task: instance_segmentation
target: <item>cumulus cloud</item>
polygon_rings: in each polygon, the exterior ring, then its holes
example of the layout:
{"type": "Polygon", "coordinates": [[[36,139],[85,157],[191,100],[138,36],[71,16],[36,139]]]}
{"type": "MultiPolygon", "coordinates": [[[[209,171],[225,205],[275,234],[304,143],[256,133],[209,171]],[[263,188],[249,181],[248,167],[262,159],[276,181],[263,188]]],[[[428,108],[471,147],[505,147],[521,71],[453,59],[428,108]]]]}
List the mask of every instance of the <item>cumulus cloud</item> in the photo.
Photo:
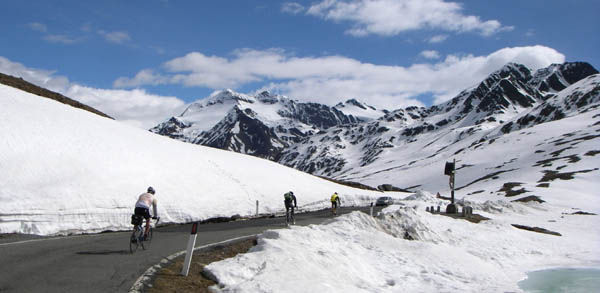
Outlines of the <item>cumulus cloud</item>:
{"type": "Polygon", "coordinates": [[[440,53],[434,50],[425,50],[420,53],[420,57],[421,56],[428,59],[436,59],[440,58],[440,53]]]}
{"type": "Polygon", "coordinates": [[[15,62],[0,56],[0,72],[10,75],[22,78],[27,81],[37,85],[59,93],[97,109],[113,117],[118,120],[144,129],[148,129],[163,121],[171,116],[180,114],[183,110],[185,103],[181,100],[175,97],[154,95],[149,93],[142,89],[125,90],[113,89],[101,89],[83,86],[69,81],[66,77],[58,75],[53,71],[51,71],[27,67],[22,64],[15,62]]]}
{"type": "Polygon", "coordinates": [[[304,11],[305,9],[305,7],[298,3],[294,2],[286,2],[282,4],[281,11],[286,13],[293,14],[298,14],[304,11]]]}
{"type": "Polygon", "coordinates": [[[444,42],[449,36],[447,35],[437,35],[432,37],[427,40],[428,43],[432,43],[432,44],[444,42]]]}
{"type": "Polygon", "coordinates": [[[306,14],[337,22],[345,22],[350,23],[352,27],[345,32],[351,35],[358,36],[364,36],[372,34],[387,36],[397,35],[402,32],[423,29],[435,29],[456,32],[476,32],[484,36],[489,36],[499,32],[514,29],[509,26],[503,26],[498,20],[491,20],[483,21],[477,16],[462,14],[463,7],[458,3],[441,0],[324,0],[309,7],[306,14]]]}
{"type": "Polygon", "coordinates": [[[125,78],[123,77],[116,80],[113,84],[114,87],[121,88],[132,88],[138,85],[148,84],[157,85],[164,84],[168,82],[167,78],[155,73],[155,71],[151,69],[144,69],[137,73],[135,77],[131,78],[125,78]]]}
{"type": "MultiPolygon", "coordinates": [[[[118,78],[118,84],[133,87],[161,84],[177,84],[215,89],[230,88],[234,89],[252,83],[262,84],[261,89],[269,90],[302,100],[333,104],[349,98],[358,98],[378,107],[391,108],[423,104],[415,98],[426,93],[435,97],[435,103],[440,103],[453,97],[461,91],[480,82],[488,75],[510,62],[521,63],[534,70],[556,63],[563,63],[566,57],[552,48],[542,46],[505,48],[484,56],[462,55],[451,55],[436,63],[415,64],[408,67],[372,64],[341,56],[299,57],[288,54],[283,50],[277,49],[259,51],[247,49],[235,51],[230,58],[217,56],[207,56],[199,52],[194,52],[169,61],[164,64],[160,73],[146,70],[140,72],[133,78],[118,78]]],[[[436,53],[429,52],[430,57],[436,53]]]]}
{"type": "Polygon", "coordinates": [[[161,96],[148,93],[142,89],[125,90],[105,89],[92,88],[74,84],[66,91],[65,95],[110,115],[117,120],[145,129],[151,128],[168,118],[174,115],[178,115],[184,110],[185,102],[175,97],[169,96],[161,96]]]}
{"type": "Polygon", "coordinates": [[[131,38],[127,32],[118,31],[112,32],[107,32],[103,30],[99,30],[98,33],[99,35],[103,36],[105,40],[112,43],[121,44],[125,43],[131,40],[131,38]]]}

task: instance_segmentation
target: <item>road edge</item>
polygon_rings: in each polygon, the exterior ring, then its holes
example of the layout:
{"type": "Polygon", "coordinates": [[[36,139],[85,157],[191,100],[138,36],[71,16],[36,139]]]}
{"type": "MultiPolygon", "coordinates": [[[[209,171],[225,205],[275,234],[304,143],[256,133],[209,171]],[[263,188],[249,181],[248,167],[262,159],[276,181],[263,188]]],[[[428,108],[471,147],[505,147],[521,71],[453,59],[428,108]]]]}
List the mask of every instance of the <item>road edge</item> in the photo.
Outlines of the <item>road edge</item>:
{"type": "MultiPolygon", "coordinates": [[[[182,250],[164,258],[158,263],[148,268],[134,283],[128,292],[133,293],[140,293],[148,281],[152,280],[153,276],[163,268],[167,265],[171,263],[174,259],[183,255],[186,253],[186,250],[182,250]]],[[[254,234],[250,235],[242,236],[222,241],[195,247],[193,251],[214,247],[214,246],[228,244],[233,242],[247,240],[258,236],[260,234],[254,234]]]]}

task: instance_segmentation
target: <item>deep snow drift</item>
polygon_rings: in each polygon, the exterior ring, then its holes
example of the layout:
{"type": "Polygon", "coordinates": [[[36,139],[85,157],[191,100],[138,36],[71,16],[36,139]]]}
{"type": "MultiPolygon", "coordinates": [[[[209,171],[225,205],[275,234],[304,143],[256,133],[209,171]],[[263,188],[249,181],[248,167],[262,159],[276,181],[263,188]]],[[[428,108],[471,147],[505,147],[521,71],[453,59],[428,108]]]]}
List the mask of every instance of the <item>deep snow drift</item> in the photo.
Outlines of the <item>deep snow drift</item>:
{"type": "Polygon", "coordinates": [[[597,216],[562,215],[560,207],[529,203],[484,202],[480,205],[478,212],[492,219],[477,224],[426,212],[424,207],[446,203],[425,192],[384,210],[376,219],[358,211],[338,218],[327,224],[268,231],[260,236],[257,246],[248,253],[208,265],[205,270],[217,278],[223,291],[230,292],[495,292],[520,291],[516,283],[526,277],[527,271],[556,266],[600,267],[600,231],[597,216]],[[563,236],[556,236],[515,229],[512,223],[518,223],[544,227],[559,231],[563,236]]]}
{"type": "Polygon", "coordinates": [[[360,190],[339,185],[269,161],[245,155],[184,143],[145,131],[0,84],[0,203],[0,233],[63,234],[125,229],[130,228],[129,218],[138,195],[151,185],[156,189],[161,220],[166,223],[180,223],[220,216],[254,215],[258,199],[261,213],[276,212],[283,210],[283,193],[292,190],[297,195],[300,208],[313,209],[325,207],[329,196],[335,191],[341,194],[347,205],[378,197],[380,193],[360,190]]]}

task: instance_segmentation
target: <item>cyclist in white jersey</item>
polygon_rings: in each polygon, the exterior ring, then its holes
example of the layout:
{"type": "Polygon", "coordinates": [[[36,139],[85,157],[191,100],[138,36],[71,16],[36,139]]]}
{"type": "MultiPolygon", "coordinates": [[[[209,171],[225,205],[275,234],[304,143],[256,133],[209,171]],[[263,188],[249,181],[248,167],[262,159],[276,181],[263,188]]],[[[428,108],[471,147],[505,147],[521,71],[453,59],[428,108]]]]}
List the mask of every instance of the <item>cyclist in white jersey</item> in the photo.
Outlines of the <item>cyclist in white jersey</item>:
{"type": "Polygon", "coordinates": [[[157,201],[155,197],[154,198],[155,191],[152,187],[148,187],[147,192],[140,195],[135,205],[134,214],[144,217],[146,219],[146,223],[144,235],[145,236],[148,234],[150,226],[150,206],[154,207],[153,208],[153,215],[152,219],[157,219],[158,214],[157,213],[157,201]]]}

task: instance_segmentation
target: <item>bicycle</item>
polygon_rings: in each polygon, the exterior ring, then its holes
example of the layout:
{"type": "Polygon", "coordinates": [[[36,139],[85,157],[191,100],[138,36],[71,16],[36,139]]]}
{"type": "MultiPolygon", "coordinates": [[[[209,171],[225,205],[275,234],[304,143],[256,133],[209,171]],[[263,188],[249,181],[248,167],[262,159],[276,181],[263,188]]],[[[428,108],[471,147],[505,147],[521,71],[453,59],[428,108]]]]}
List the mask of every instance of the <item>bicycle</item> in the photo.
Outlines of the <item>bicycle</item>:
{"type": "Polygon", "coordinates": [[[294,211],[295,208],[293,207],[288,208],[290,209],[286,209],[286,225],[288,226],[291,224],[289,223],[295,224],[294,211]]]}
{"type": "MultiPolygon", "coordinates": [[[[134,253],[140,246],[144,250],[148,248],[151,242],[153,235],[153,228],[151,224],[149,230],[147,237],[144,237],[145,226],[143,226],[144,220],[143,216],[136,215],[132,215],[131,222],[135,226],[130,237],[129,245],[130,249],[130,253],[134,253]]],[[[157,225],[160,219],[159,216],[156,220],[155,225],[157,225]]]]}

